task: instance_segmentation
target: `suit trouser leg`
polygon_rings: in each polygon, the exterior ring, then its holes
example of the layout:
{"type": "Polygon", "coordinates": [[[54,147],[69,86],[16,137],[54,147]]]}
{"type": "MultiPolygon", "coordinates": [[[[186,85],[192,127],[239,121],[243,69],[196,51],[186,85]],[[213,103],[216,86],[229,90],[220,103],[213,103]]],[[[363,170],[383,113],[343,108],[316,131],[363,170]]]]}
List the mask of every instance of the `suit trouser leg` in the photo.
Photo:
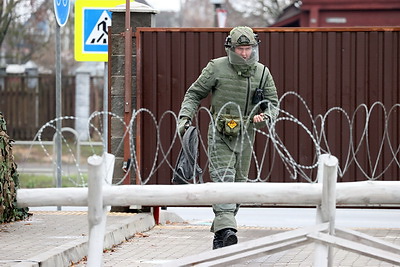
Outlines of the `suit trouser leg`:
{"type": "MultiPolygon", "coordinates": [[[[217,140],[211,145],[209,145],[209,157],[210,161],[209,165],[210,175],[213,182],[246,182],[250,164],[251,151],[251,147],[249,147],[240,152],[233,152],[224,141],[217,138],[217,140]]],[[[211,228],[211,232],[216,232],[222,229],[230,228],[237,230],[237,225],[235,217],[239,209],[240,204],[234,203],[227,203],[225,204],[213,204],[213,211],[215,215],[211,228]]]]}

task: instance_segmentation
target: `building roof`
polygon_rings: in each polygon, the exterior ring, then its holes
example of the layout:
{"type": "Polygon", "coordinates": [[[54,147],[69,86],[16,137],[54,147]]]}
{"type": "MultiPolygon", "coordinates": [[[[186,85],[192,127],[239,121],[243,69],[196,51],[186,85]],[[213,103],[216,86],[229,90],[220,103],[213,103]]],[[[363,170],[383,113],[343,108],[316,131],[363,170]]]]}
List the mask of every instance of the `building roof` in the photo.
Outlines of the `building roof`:
{"type": "Polygon", "coordinates": [[[294,21],[300,20],[299,19],[299,15],[301,14],[300,5],[301,7],[301,2],[295,2],[284,9],[280,16],[278,17],[273,26],[280,26],[281,24],[286,25],[290,24],[294,21]]]}
{"type": "Polygon", "coordinates": [[[377,25],[393,25],[394,16],[399,17],[399,22],[395,25],[400,25],[400,16],[392,14],[392,13],[400,11],[400,0],[303,0],[296,2],[284,9],[282,13],[271,27],[291,27],[289,26],[305,27],[309,27],[311,17],[310,13],[316,14],[329,13],[336,15],[347,12],[346,15],[350,18],[354,14],[350,12],[370,12],[375,12],[380,15],[366,20],[357,20],[356,25],[353,25],[349,18],[349,22],[346,26],[368,26],[376,24],[377,25]],[[391,13],[391,14],[387,16],[384,14],[388,14],[391,13]]]}

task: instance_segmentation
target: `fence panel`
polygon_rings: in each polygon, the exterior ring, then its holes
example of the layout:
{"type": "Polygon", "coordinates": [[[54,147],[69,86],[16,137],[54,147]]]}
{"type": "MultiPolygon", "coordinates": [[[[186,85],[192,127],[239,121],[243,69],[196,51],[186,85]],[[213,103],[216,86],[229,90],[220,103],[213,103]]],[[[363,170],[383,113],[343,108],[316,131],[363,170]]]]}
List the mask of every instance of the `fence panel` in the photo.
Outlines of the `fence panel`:
{"type": "MultiPolygon", "coordinates": [[[[54,74],[41,74],[37,77],[31,77],[23,75],[7,75],[4,79],[4,88],[0,88],[0,110],[4,115],[8,123],[8,131],[11,137],[15,140],[33,140],[38,130],[46,123],[56,118],[55,83],[55,78],[54,74]],[[28,86],[32,79],[37,79],[37,86],[33,87],[28,86]]],[[[62,116],[75,116],[75,76],[69,76],[67,75],[62,77],[62,116]]],[[[99,111],[103,110],[103,89],[104,77],[91,77],[90,87],[90,112],[99,111]]],[[[43,133],[42,140],[52,140],[55,130],[51,128],[47,128],[43,133]]],[[[74,128],[74,120],[63,120],[63,127],[70,127],[74,128]]],[[[101,119],[96,118],[92,123],[101,130],[101,119]]]]}
{"type": "MultiPolygon", "coordinates": [[[[265,63],[271,70],[280,96],[290,91],[298,93],[306,103],[306,108],[296,96],[288,95],[282,101],[282,108],[300,120],[308,129],[313,130],[314,125],[321,134],[320,123],[316,115],[324,115],[329,111],[324,129],[326,135],[320,144],[322,149],[328,150],[339,159],[342,175],[339,181],[353,181],[369,179],[390,180],[400,180],[399,153],[399,141],[400,131],[398,106],[388,115],[389,110],[400,102],[400,86],[399,27],[389,28],[261,28],[254,29],[260,36],[260,62],[265,63]],[[341,110],[329,110],[339,106],[341,110]],[[376,105],[377,100],[384,105],[376,105]]],[[[210,59],[225,55],[223,43],[230,29],[202,28],[138,28],[141,58],[138,58],[138,67],[142,69],[140,80],[142,96],[140,108],[148,108],[159,121],[165,111],[170,110],[177,113],[186,90],[197,77],[210,59]]],[[[315,148],[307,133],[297,124],[286,121],[277,125],[276,131],[296,162],[303,165],[310,165],[316,158],[315,148]]],[[[261,158],[266,144],[268,152],[264,161],[263,174],[270,182],[293,182],[291,175],[277,155],[271,144],[260,138],[256,142],[256,155],[261,158]]],[[[147,149],[141,149],[141,172],[149,173],[154,166],[154,150],[157,145],[156,133],[152,120],[142,120],[141,145],[147,149]]],[[[172,171],[159,155],[156,165],[160,167],[149,183],[169,184],[172,171]]],[[[176,128],[170,119],[159,128],[163,143],[169,143],[176,128]]],[[[199,125],[204,142],[208,119],[200,114],[199,125]]],[[[174,166],[179,148],[178,143],[166,158],[174,166]]],[[[202,151],[200,160],[202,167],[206,162],[205,151],[202,151]]],[[[256,177],[254,163],[249,176],[256,177]]],[[[210,102],[207,98],[201,105],[208,108],[210,102]]],[[[310,176],[315,178],[315,171],[305,170],[310,176]]]]}

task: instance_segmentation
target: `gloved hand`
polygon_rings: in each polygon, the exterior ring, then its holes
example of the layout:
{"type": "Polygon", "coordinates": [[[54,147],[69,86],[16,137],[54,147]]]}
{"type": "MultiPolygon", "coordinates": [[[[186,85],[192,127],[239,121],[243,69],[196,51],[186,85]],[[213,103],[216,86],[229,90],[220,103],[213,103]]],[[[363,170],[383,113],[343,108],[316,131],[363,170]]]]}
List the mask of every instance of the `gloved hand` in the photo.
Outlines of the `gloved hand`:
{"type": "Polygon", "coordinates": [[[264,121],[264,115],[265,114],[261,113],[259,114],[258,114],[253,117],[253,121],[254,123],[258,123],[264,121]]]}
{"type": "Polygon", "coordinates": [[[181,136],[183,136],[186,130],[187,129],[188,129],[191,124],[191,119],[188,117],[181,117],[180,119],[179,117],[178,126],[178,131],[181,136]]]}
{"type": "Polygon", "coordinates": [[[254,116],[253,118],[254,126],[256,129],[260,129],[266,126],[269,122],[269,116],[264,113],[260,113],[260,114],[254,116]]]}

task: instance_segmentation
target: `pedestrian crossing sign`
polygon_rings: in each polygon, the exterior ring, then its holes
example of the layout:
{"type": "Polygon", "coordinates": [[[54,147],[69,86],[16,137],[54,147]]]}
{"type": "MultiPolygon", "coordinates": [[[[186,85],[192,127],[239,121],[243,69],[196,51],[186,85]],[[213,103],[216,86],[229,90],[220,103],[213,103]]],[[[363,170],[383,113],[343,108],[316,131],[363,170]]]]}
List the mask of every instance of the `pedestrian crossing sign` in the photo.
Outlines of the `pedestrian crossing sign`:
{"type": "Polygon", "coordinates": [[[75,53],[75,59],[78,61],[101,61],[108,62],[108,27],[111,26],[111,18],[112,14],[109,9],[122,4],[126,3],[126,0],[76,0],[75,5],[75,43],[74,47],[75,53]]]}
{"type": "Polygon", "coordinates": [[[92,18],[98,18],[98,20],[94,19],[89,19],[87,24],[85,25],[84,34],[84,51],[107,51],[108,39],[108,26],[111,26],[111,14],[108,10],[88,9],[84,9],[85,17],[92,18]],[[102,15],[98,16],[99,12],[102,15]]]}

